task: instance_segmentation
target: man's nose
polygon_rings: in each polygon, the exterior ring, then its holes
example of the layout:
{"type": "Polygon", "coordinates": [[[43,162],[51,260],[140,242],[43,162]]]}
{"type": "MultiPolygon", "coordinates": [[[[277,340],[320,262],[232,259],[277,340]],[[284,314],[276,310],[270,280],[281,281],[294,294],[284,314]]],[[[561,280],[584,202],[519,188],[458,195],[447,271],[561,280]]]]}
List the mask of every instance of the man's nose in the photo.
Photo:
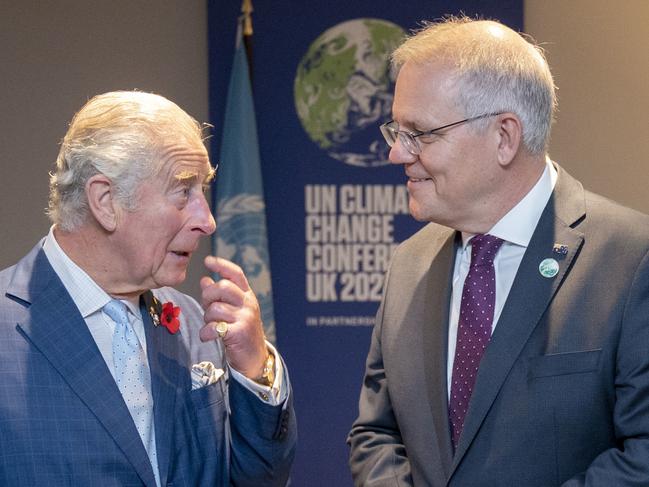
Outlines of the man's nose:
{"type": "Polygon", "coordinates": [[[201,194],[200,198],[196,202],[196,207],[195,212],[194,223],[191,228],[207,235],[212,234],[216,228],[216,223],[211,211],[205,195],[201,194]]]}
{"type": "Polygon", "coordinates": [[[415,161],[417,157],[409,152],[404,145],[399,137],[397,139],[394,143],[390,149],[389,156],[389,161],[394,164],[404,164],[411,163],[415,161]]]}

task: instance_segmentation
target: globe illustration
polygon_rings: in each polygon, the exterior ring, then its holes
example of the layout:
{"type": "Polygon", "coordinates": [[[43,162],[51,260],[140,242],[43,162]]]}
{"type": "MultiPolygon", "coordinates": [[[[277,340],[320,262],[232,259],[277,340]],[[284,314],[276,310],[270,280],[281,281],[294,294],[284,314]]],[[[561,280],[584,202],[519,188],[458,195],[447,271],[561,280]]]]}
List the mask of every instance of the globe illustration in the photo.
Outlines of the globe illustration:
{"type": "Polygon", "coordinates": [[[310,139],[333,158],[354,166],[370,167],[388,164],[388,147],[379,132],[379,125],[390,119],[394,78],[389,66],[389,57],[392,51],[402,40],[405,34],[402,28],[390,22],[378,19],[363,18],[346,21],[327,30],[312,43],[298,66],[294,86],[294,96],[297,114],[310,139]]]}

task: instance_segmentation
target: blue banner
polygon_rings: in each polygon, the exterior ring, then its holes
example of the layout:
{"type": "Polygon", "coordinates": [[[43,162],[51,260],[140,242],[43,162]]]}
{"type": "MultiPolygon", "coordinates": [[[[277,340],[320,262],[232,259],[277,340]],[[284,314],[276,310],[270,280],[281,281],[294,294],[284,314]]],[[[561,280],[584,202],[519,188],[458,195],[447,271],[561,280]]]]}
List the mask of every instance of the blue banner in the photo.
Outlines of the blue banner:
{"type": "MultiPolygon", "coordinates": [[[[380,299],[384,274],[394,247],[420,227],[409,215],[403,168],[388,164],[388,149],[379,132],[379,125],[390,119],[394,78],[388,67],[388,54],[418,22],[460,13],[498,19],[522,31],[523,0],[439,1],[414,0],[406,4],[383,0],[359,0],[352,2],[274,2],[255,0],[253,18],[253,85],[266,204],[278,346],[288,365],[294,391],[299,431],[299,445],[291,485],[312,487],[351,486],[345,438],[354,419],[374,317],[380,299]]],[[[232,63],[232,48],[240,2],[209,1],[210,112],[217,142],[224,123],[225,94],[232,63]]]]}

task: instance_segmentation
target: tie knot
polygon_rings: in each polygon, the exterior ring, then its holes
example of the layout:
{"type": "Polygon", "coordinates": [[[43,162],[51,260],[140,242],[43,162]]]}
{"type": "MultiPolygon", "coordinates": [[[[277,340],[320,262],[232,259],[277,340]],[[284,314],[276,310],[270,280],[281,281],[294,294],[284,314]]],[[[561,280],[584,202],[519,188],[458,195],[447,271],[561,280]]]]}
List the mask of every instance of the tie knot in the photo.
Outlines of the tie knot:
{"type": "Polygon", "coordinates": [[[104,312],[116,323],[128,323],[127,309],[125,304],[118,300],[112,298],[103,308],[104,312]]]}
{"type": "Polygon", "coordinates": [[[492,265],[496,254],[498,250],[504,241],[497,237],[486,234],[479,234],[472,238],[471,242],[472,246],[471,261],[471,266],[492,265]]]}

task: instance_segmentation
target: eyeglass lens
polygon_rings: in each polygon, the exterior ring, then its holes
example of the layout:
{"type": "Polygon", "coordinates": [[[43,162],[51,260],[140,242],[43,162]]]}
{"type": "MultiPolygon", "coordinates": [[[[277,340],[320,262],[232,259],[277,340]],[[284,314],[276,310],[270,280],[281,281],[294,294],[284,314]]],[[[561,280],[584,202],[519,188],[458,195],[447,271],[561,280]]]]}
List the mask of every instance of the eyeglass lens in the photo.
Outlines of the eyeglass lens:
{"type": "Polygon", "coordinates": [[[381,132],[385,139],[387,144],[391,147],[393,147],[398,138],[407,150],[411,153],[415,155],[419,153],[420,149],[416,140],[412,135],[406,132],[400,131],[393,126],[389,125],[382,125],[380,128],[381,132]]]}

